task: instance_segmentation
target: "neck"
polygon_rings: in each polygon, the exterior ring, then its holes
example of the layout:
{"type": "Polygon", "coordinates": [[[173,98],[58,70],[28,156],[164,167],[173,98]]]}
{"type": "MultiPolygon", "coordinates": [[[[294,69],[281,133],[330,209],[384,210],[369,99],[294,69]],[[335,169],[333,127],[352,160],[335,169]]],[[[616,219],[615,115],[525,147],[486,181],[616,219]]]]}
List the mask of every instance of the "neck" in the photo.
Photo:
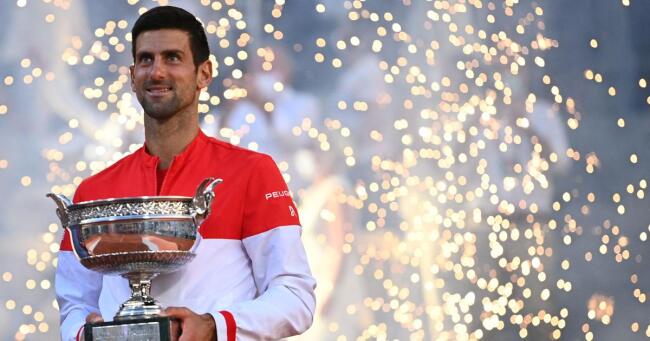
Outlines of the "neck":
{"type": "Polygon", "coordinates": [[[147,151],[151,154],[157,156],[160,160],[158,166],[159,169],[165,169],[169,167],[173,158],[184,150],[193,140],[197,135],[199,131],[198,112],[186,114],[184,113],[179,113],[166,120],[159,120],[152,118],[145,114],[145,138],[147,151]]]}

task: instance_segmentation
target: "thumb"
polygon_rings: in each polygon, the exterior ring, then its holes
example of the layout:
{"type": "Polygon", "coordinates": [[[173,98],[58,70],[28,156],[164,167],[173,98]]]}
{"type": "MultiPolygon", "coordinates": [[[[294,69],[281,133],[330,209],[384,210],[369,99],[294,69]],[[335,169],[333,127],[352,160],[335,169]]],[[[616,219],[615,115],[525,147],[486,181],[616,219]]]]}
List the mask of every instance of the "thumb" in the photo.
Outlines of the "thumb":
{"type": "Polygon", "coordinates": [[[104,321],[100,314],[93,312],[89,314],[88,314],[86,318],[86,322],[89,323],[97,323],[104,322],[104,321]]]}

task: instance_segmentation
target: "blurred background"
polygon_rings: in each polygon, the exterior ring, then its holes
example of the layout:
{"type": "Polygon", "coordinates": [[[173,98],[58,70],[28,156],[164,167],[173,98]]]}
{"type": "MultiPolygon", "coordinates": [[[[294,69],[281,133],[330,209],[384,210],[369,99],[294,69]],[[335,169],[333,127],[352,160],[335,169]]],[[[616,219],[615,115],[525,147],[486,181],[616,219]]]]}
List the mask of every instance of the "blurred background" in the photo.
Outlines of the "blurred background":
{"type": "Polygon", "coordinates": [[[313,327],[300,340],[633,340],[650,338],[650,311],[646,296],[650,286],[647,204],[650,116],[650,23],[646,19],[650,3],[638,0],[576,1],[397,0],[393,1],[189,0],[185,1],[15,0],[0,2],[0,190],[0,338],[4,340],[57,340],[59,317],[53,283],[61,232],[48,191],[72,196],[80,181],[140,147],[143,140],[143,112],[130,90],[128,67],[132,63],[130,28],[139,14],[157,5],[177,5],[195,14],[205,24],[217,76],[200,103],[202,128],[209,135],[274,156],[300,209],[303,237],[317,281],[318,310],[313,327]]]}

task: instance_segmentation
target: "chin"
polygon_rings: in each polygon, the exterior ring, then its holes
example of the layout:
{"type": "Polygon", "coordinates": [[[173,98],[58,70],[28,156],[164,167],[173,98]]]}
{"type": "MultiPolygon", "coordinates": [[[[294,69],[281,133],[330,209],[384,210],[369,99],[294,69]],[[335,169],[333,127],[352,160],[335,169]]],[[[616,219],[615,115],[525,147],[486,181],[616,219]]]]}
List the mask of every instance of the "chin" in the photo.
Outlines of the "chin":
{"type": "Polygon", "coordinates": [[[175,112],[171,112],[163,111],[165,112],[155,111],[149,111],[145,110],[145,115],[151,118],[159,121],[163,121],[168,119],[174,116],[175,112]]]}
{"type": "Polygon", "coordinates": [[[178,106],[174,103],[167,102],[165,103],[144,103],[143,108],[146,115],[152,118],[159,120],[164,120],[169,118],[175,115],[175,113],[179,110],[178,106]]]}
{"type": "Polygon", "coordinates": [[[144,106],[144,111],[145,115],[150,117],[154,119],[161,120],[167,119],[173,116],[176,112],[176,110],[172,109],[168,106],[159,107],[157,106],[144,106]]]}

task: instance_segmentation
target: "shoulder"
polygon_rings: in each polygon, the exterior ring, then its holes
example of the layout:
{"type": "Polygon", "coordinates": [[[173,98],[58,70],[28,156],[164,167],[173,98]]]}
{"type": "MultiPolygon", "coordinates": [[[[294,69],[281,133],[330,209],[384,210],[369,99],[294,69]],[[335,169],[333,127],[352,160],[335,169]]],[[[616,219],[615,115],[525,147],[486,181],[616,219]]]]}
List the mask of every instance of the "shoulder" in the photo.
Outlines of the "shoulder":
{"type": "Polygon", "coordinates": [[[242,166],[245,168],[255,168],[260,165],[270,163],[275,166],[275,163],[270,155],[231,144],[213,137],[206,136],[206,144],[208,149],[207,153],[212,157],[217,157],[220,162],[228,162],[225,164],[231,166],[238,165],[242,166]]]}
{"type": "Polygon", "coordinates": [[[276,190],[276,188],[284,190],[286,186],[285,180],[278,166],[272,157],[267,154],[243,148],[214,138],[208,137],[208,156],[217,168],[221,170],[226,177],[238,179],[245,188],[249,190],[269,187],[271,189],[276,190]]]}

